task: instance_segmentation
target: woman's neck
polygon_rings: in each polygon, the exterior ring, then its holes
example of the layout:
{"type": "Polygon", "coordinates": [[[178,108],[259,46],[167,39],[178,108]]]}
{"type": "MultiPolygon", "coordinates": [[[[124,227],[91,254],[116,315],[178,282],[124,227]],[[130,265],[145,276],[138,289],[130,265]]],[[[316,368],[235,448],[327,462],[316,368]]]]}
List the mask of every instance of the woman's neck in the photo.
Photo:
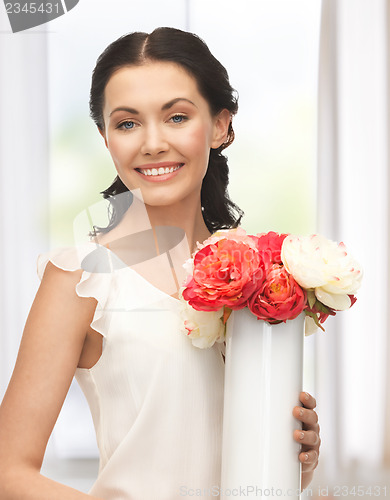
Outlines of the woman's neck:
{"type": "Polygon", "coordinates": [[[196,248],[196,242],[202,242],[208,238],[211,234],[206,225],[203,218],[200,199],[196,202],[190,204],[187,200],[173,206],[155,206],[145,205],[142,200],[134,196],[133,202],[130,208],[125,215],[120,224],[122,228],[127,234],[131,234],[159,226],[166,226],[175,227],[181,230],[185,233],[190,251],[193,252],[196,248]]]}

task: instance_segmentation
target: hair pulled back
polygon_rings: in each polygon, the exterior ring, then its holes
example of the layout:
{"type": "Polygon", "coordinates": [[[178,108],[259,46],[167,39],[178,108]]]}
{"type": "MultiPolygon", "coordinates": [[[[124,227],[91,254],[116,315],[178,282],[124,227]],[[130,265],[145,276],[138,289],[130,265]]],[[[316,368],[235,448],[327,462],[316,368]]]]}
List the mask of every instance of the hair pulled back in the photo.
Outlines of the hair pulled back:
{"type": "MultiPolygon", "coordinates": [[[[214,116],[225,108],[233,115],[237,113],[238,106],[234,90],[230,85],[227,72],[223,65],[212,55],[207,46],[197,35],[172,28],[163,27],[155,30],[150,34],[139,32],[127,34],[110,44],[98,58],[92,77],[90,96],[90,115],[102,132],[105,126],[103,117],[104,97],[105,88],[113,73],[124,66],[141,65],[147,61],[162,61],[173,62],[184,68],[197,82],[199,91],[209,104],[210,110],[214,116]]],[[[201,202],[204,220],[210,232],[235,227],[239,224],[243,214],[240,208],[231,201],[227,191],[229,171],[226,158],[221,152],[234,141],[234,131],[230,122],[227,141],[216,149],[211,149],[207,172],[203,180],[201,191],[201,202]]],[[[104,198],[109,199],[111,216],[109,224],[106,228],[95,228],[95,232],[107,232],[117,224],[131,204],[132,196],[128,189],[117,175],[111,186],[102,192],[104,198]]]]}

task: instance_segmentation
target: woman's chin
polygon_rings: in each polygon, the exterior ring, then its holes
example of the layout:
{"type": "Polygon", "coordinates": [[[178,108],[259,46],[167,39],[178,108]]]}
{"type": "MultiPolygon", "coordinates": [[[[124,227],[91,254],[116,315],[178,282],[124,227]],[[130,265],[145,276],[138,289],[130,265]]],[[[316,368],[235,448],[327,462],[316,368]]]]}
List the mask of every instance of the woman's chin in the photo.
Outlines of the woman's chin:
{"type": "Polygon", "coordinates": [[[185,203],[187,207],[192,203],[198,204],[200,200],[200,188],[195,191],[182,190],[178,189],[178,186],[166,187],[161,187],[158,189],[150,189],[138,186],[136,189],[138,193],[138,198],[147,206],[164,209],[165,208],[173,208],[178,206],[183,203],[185,203]]]}

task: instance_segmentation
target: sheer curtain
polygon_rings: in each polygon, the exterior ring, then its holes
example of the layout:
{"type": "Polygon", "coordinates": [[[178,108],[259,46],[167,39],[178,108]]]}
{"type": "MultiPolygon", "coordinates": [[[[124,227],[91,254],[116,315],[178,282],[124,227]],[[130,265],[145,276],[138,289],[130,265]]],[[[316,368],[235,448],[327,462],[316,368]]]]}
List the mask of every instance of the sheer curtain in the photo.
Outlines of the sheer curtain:
{"type": "Polygon", "coordinates": [[[318,221],[319,231],[334,239],[343,240],[362,264],[365,271],[362,288],[358,293],[358,300],[351,311],[343,313],[333,320],[325,335],[316,335],[316,381],[323,442],[320,470],[327,481],[336,482],[345,477],[345,471],[363,481],[376,478],[382,468],[385,450],[389,461],[389,428],[384,427],[389,418],[389,395],[387,367],[389,363],[387,332],[389,319],[389,198],[390,194],[388,168],[388,97],[387,74],[389,25],[386,0],[323,0],[319,76],[318,191],[318,221]]]}
{"type": "Polygon", "coordinates": [[[12,33],[4,8],[0,8],[0,211],[0,362],[0,401],[4,393],[14,365],[20,339],[25,321],[38,284],[35,268],[37,255],[47,243],[49,182],[48,144],[47,61],[47,37],[45,29],[41,27],[17,34],[12,33]]]}

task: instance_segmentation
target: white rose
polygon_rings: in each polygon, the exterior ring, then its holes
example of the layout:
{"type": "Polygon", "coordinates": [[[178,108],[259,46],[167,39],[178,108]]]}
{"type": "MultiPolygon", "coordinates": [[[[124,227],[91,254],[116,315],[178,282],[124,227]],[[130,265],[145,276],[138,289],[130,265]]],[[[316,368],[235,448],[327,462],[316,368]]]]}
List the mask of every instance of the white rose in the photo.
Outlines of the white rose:
{"type": "Polygon", "coordinates": [[[183,267],[187,274],[188,275],[192,276],[193,274],[194,266],[194,262],[193,258],[190,258],[186,260],[182,267],[183,267]]]}
{"type": "Polygon", "coordinates": [[[222,319],[223,315],[223,307],[218,311],[198,311],[192,308],[184,299],[180,299],[183,305],[181,313],[183,324],[182,330],[192,341],[193,345],[199,348],[208,348],[213,346],[215,342],[222,343],[225,339],[225,326],[222,319]]]}
{"type": "Polygon", "coordinates": [[[316,235],[301,237],[290,235],[285,238],[282,246],[281,257],[283,263],[287,270],[304,289],[313,289],[318,300],[325,305],[336,310],[345,310],[351,306],[351,301],[348,295],[353,295],[360,286],[363,273],[359,263],[349,255],[344,244],[331,241],[320,235],[316,235]]]}

